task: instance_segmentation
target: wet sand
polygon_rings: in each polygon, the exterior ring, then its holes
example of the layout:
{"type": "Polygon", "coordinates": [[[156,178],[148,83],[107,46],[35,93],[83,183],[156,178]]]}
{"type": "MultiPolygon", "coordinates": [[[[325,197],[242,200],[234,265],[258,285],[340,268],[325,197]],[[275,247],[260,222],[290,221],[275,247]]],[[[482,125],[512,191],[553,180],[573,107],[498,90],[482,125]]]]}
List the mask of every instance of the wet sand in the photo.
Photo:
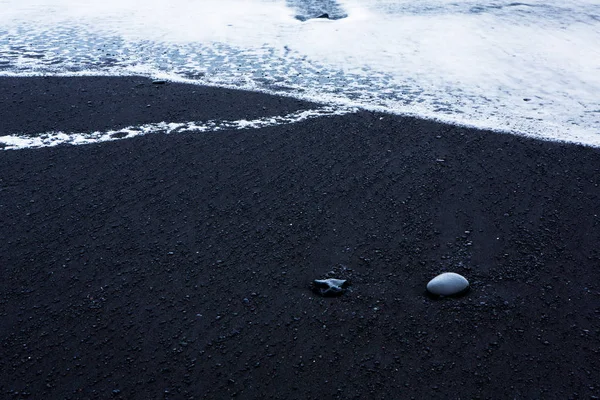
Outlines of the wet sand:
{"type": "MultiPolygon", "coordinates": [[[[600,395],[600,149],[534,140],[378,113],[362,112],[254,130],[149,135],[109,143],[0,152],[0,393],[6,398],[129,399],[231,398],[353,399],[428,398],[588,398],[600,395]],[[424,294],[427,281],[445,270],[462,274],[472,282],[467,296],[437,300],[424,294]],[[339,298],[320,298],[309,289],[311,280],[325,277],[351,279],[352,289],[339,298]]],[[[56,129],[82,131],[112,128],[147,122],[248,118],[280,114],[315,106],[301,101],[253,93],[171,84],[155,85],[145,78],[1,78],[0,135],[56,129]]]]}

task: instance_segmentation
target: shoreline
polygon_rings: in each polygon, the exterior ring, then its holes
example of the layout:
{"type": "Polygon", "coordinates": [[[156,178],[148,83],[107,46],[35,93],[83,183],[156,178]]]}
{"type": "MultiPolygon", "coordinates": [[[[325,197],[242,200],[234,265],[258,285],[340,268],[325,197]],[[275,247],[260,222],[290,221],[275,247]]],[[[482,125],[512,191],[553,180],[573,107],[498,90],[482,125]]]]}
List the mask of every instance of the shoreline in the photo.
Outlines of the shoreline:
{"type": "MultiPolygon", "coordinates": [[[[143,136],[114,142],[0,152],[1,262],[0,297],[0,391],[18,398],[230,398],[395,398],[582,398],[600,395],[600,377],[598,301],[600,297],[600,149],[545,141],[360,110],[353,114],[320,118],[293,124],[238,131],[143,136]],[[445,270],[460,273],[471,281],[471,291],[462,298],[434,300],[424,294],[427,281],[445,270]],[[352,280],[351,290],[338,298],[320,298],[310,291],[310,282],[328,275],[352,280]]],[[[318,107],[312,103],[262,94],[179,84],[153,85],[147,78],[0,78],[4,106],[0,108],[0,134],[65,129],[84,131],[155,122],[254,118],[318,107]]]]}

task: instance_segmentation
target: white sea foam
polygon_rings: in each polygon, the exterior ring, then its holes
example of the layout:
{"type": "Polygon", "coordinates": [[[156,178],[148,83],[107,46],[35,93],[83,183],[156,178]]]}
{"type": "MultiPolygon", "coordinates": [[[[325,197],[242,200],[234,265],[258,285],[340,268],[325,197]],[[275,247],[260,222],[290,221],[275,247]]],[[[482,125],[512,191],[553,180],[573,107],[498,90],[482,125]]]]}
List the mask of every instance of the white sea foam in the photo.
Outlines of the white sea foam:
{"type": "Polygon", "coordinates": [[[520,3],[507,1],[483,2],[454,0],[343,0],[335,5],[348,17],[336,20],[313,19],[302,22],[296,18],[302,4],[301,0],[157,0],[141,3],[136,0],[107,0],[102,2],[63,0],[0,0],[0,75],[49,74],[142,74],[205,84],[258,90],[329,103],[424,117],[449,122],[549,139],[600,146],[600,5],[591,0],[539,1],[520,3]]]}
{"type": "Polygon", "coordinates": [[[25,135],[12,135],[0,136],[0,146],[7,150],[30,148],[51,147],[63,144],[76,145],[96,143],[132,138],[138,136],[156,133],[169,134],[180,132],[193,133],[205,133],[226,130],[233,130],[254,129],[280,125],[290,124],[325,116],[342,115],[355,112],[357,109],[326,106],[318,109],[303,110],[281,116],[272,116],[249,120],[244,119],[231,121],[225,120],[196,121],[184,122],[163,122],[131,126],[119,129],[103,131],[73,133],[61,132],[42,132],[25,135]]]}

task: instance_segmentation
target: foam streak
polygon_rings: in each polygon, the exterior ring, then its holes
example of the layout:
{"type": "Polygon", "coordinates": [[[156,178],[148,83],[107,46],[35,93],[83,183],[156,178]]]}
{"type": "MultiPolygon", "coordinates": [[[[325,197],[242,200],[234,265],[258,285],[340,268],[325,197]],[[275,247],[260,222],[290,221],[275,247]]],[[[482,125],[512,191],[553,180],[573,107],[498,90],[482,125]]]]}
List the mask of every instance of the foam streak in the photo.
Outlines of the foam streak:
{"type": "Polygon", "coordinates": [[[182,123],[163,122],[132,126],[114,130],[79,133],[54,132],[38,133],[23,135],[12,135],[0,136],[0,148],[7,150],[13,150],[31,148],[51,147],[64,144],[78,145],[120,140],[148,134],[159,133],[170,134],[182,132],[188,133],[193,132],[203,133],[230,130],[257,129],[266,127],[296,123],[306,120],[320,117],[349,114],[358,111],[354,108],[326,107],[316,109],[299,111],[281,116],[265,117],[253,120],[244,119],[231,121],[225,120],[194,121],[182,123]]]}

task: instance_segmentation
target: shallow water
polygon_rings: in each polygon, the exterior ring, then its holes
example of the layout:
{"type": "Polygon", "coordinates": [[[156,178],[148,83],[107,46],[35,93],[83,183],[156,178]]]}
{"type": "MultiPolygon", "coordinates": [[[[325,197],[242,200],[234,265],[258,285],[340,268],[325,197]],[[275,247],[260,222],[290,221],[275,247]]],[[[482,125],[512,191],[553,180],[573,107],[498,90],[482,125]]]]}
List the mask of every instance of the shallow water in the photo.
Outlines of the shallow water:
{"type": "Polygon", "coordinates": [[[132,0],[85,1],[53,0],[44,1],[0,0],[0,75],[71,74],[143,75],[289,95],[345,107],[356,106],[543,138],[600,146],[600,6],[592,0],[513,2],[366,0],[276,0],[155,0],[142,3],[132,0]],[[314,18],[326,13],[329,18],[314,18]]]}

